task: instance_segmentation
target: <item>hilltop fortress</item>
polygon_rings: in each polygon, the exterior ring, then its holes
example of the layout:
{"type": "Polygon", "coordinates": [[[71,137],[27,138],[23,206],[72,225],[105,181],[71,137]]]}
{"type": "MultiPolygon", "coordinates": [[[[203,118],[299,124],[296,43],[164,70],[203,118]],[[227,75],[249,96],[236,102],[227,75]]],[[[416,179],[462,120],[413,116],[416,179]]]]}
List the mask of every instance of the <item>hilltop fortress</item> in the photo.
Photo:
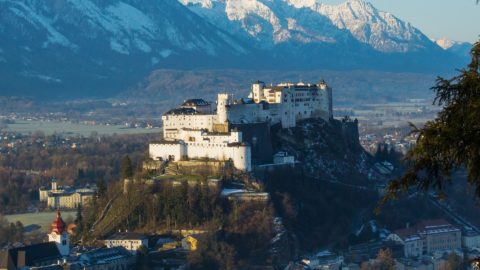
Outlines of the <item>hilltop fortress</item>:
{"type": "MultiPolygon", "coordinates": [[[[252,154],[251,143],[256,144],[257,140],[256,136],[250,134],[248,142],[244,137],[241,127],[251,125],[265,125],[269,127],[276,124],[280,124],[282,128],[294,128],[299,120],[314,118],[322,118],[326,120],[332,118],[332,89],[322,80],[318,84],[290,83],[284,83],[268,86],[260,81],[255,82],[248,97],[234,100],[232,94],[222,93],[218,95],[215,109],[210,103],[202,99],[191,99],[186,101],[179,107],[166,112],[162,117],[163,123],[163,140],[149,144],[150,157],[155,160],[170,161],[205,158],[223,161],[231,160],[236,169],[250,171],[252,167],[252,154]]],[[[250,131],[254,135],[255,131],[250,131]]]]}

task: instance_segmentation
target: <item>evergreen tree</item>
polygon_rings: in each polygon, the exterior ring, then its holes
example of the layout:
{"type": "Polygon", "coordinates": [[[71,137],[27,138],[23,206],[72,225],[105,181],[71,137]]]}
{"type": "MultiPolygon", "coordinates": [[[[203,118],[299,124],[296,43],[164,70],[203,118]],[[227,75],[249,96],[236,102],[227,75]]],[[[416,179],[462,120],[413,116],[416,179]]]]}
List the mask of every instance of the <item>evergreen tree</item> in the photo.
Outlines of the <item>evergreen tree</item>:
{"type": "Polygon", "coordinates": [[[99,197],[104,197],[106,194],[107,190],[107,186],[103,178],[99,178],[97,182],[97,193],[99,197]]]}
{"type": "Polygon", "coordinates": [[[76,229],[75,237],[76,239],[78,235],[79,237],[83,232],[84,227],[83,216],[83,209],[81,205],[79,204],[77,208],[77,210],[76,217],[74,221],[76,226],[77,226],[76,229]]]}
{"type": "Polygon", "coordinates": [[[122,181],[123,179],[132,178],[133,176],[133,167],[132,162],[129,156],[127,155],[125,155],[122,159],[120,169],[120,174],[122,181]]]}
{"type": "Polygon", "coordinates": [[[476,42],[471,51],[472,60],[467,68],[460,70],[460,74],[450,79],[438,78],[436,85],[432,88],[436,93],[435,104],[444,107],[435,119],[426,123],[422,129],[415,128],[414,132],[418,134],[417,144],[410,150],[406,157],[407,164],[409,168],[401,178],[391,182],[388,187],[383,203],[389,199],[397,197],[399,191],[407,191],[411,186],[423,190],[434,188],[440,192],[444,191],[445,185],[451,181],[451,174],[461,168],[466,168],[469,183],[475,188],[476,195],[480,198],[480,83],[480,42],[476,42]]]}

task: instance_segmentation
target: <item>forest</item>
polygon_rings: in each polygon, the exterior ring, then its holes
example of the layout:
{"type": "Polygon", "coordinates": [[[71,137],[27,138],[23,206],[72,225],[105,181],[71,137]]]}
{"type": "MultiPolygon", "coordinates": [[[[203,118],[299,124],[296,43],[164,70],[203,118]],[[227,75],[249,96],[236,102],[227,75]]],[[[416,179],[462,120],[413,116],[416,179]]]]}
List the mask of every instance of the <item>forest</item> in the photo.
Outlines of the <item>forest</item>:
{"type": "Polygon", "coordinates": [[[82,186],[88,183],[95,184],[100,178],[107,182],[118,181],[121,158],[128,154],[137,166],[141,166],[141,161],[146,155],[146,150],[148,146],[148,142],[154,135],[123,135],[80,137],[70,139],[71,142],[75,142],[77,147],[73,148],[68,144],[63,143],[66,139],[55,135],[47,136],[40,134],[33,134],[29,136],[25,136],[18,140],[14,147],[9,148],[0,155],[0,214],[6,214],[25,211],[38,200],[38,188],[43,185],[48,185],[53,177],[58,179],[61,185],[82,186]]]}

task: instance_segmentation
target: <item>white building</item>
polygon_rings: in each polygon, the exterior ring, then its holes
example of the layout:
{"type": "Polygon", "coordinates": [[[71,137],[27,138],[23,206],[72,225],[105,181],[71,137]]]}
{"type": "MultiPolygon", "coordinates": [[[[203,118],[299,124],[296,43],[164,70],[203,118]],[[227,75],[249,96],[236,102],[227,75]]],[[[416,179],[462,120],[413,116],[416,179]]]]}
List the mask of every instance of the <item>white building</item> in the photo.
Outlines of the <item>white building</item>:
{"type": "Polygon", "coordinates": [[[408,228],[404,229],[398,230],[388,236],[387,239],[398,243],[404,246],[404,256],[407,258],[418,257],[423,254],[423,242],[422,238],[418,235],[416,230],[408,228]]]}
{"type": "Polygon", "coordinates": [[[284,128],[295,127],[298,120],[321,117],[327,120],[332,117],[332,90],[322,80],[319,84],[289,83],[284,83],[273,86],[267,86],[262,82],[258,81],[252,85],[249,98],[234,100],[232,95],[224,93],[218,94],[217,99],[216,112],[212,109],[211,104],[201,99],[193,99],[185,101],[180,108],[173,109],[162,115],[163,125],[163,140],[159,142],[150,144],[150,157],[155,160],[171,160],[175,161],[191,158],[209,158],[219,160],[232,160],[235,167],[241,170],[251,170],[251,147],[242,140],[242,133],[231,129],[229,124],[267,123],[271,125],[280,124],[284,128]]]}
{"type": "Polygon", "coordinates": [[[480,249],[480,234],[472,230],[466,230],[462,235],[462,244],[464,248],[471,249],[480,249]]]}
{"type": "Polygon", "coordinates": [[[234,165],[237,169],[251,171],[251,150],[249,145],[242,143],[242,132],[233,131],[226,133],[210,133],[205,130],[200,130],[180,129],[174,141],[166,140],[154,143],[150,143],[149,148],[150,157],[156,160],[160,159],[165,160],[177,161],[188,158],[195,159],[207,158],[224,161],[228,160],[232,160],[234,165]]]}
{"type": "Polygon", "coordinates": [[[145,235],[137,233],[119,232],[104,240],[104,245],[108,248],[119,247],[123,247],[131,253],[136,255],[137,250],[142,246],[148,249],[148,239],[145,235]]]}
{"type": "Polygon", "coordinates": [[[275,154],[273,160],[274,164],[294,164],[295,162],[295,158],[293,155],[289,155],[287,152],[283,152],[283,151],[275,154]]]}
{"type": "Polygon", "coordinates": [[[398,230],[389,235],[387,239],[404,245],[404,254],[406,258],[417,257],[424,254],[432,254],[436,252],[454,251],[460,249],[462,244],[461,230],[447,221],[442,219],[436,220],[424,220],[412,228],[398,230]]]}

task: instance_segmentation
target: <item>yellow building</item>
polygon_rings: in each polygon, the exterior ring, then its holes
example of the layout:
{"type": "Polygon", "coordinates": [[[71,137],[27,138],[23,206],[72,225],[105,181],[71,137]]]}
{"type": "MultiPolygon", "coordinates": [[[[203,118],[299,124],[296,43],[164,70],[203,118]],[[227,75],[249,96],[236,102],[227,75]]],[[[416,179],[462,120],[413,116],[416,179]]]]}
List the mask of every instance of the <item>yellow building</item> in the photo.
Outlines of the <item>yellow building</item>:
{"type": "Polygon", "coordinates": [[[51,193],[48,195],[47,204],[48,207],[57,209],[60,208],[76,208],[80,205],[83,205],[93,198],[94,192],[92,191],[80,191],[70,192],[66,191],[59,193],[51,193]]]}
{"type": "Polygon", "coordinates": [[[50,188],[44,187],[39,188],[39,197],[41,202],[47,202],[47,206],[54,209],[63,208],[76,208],[80,205],[82,205],[93,198],[96,190],[96,187],[75,188],[58,186],[56,179],[52,179],[50,188]]]}
{"type": "Polygon", "coordinates": [[[198,249],[199,236],[200,238],[202,234],[192,234],[194,235],[189,235],[182,239],[182,246],[185,250],[194,251],[198,249]]]}

